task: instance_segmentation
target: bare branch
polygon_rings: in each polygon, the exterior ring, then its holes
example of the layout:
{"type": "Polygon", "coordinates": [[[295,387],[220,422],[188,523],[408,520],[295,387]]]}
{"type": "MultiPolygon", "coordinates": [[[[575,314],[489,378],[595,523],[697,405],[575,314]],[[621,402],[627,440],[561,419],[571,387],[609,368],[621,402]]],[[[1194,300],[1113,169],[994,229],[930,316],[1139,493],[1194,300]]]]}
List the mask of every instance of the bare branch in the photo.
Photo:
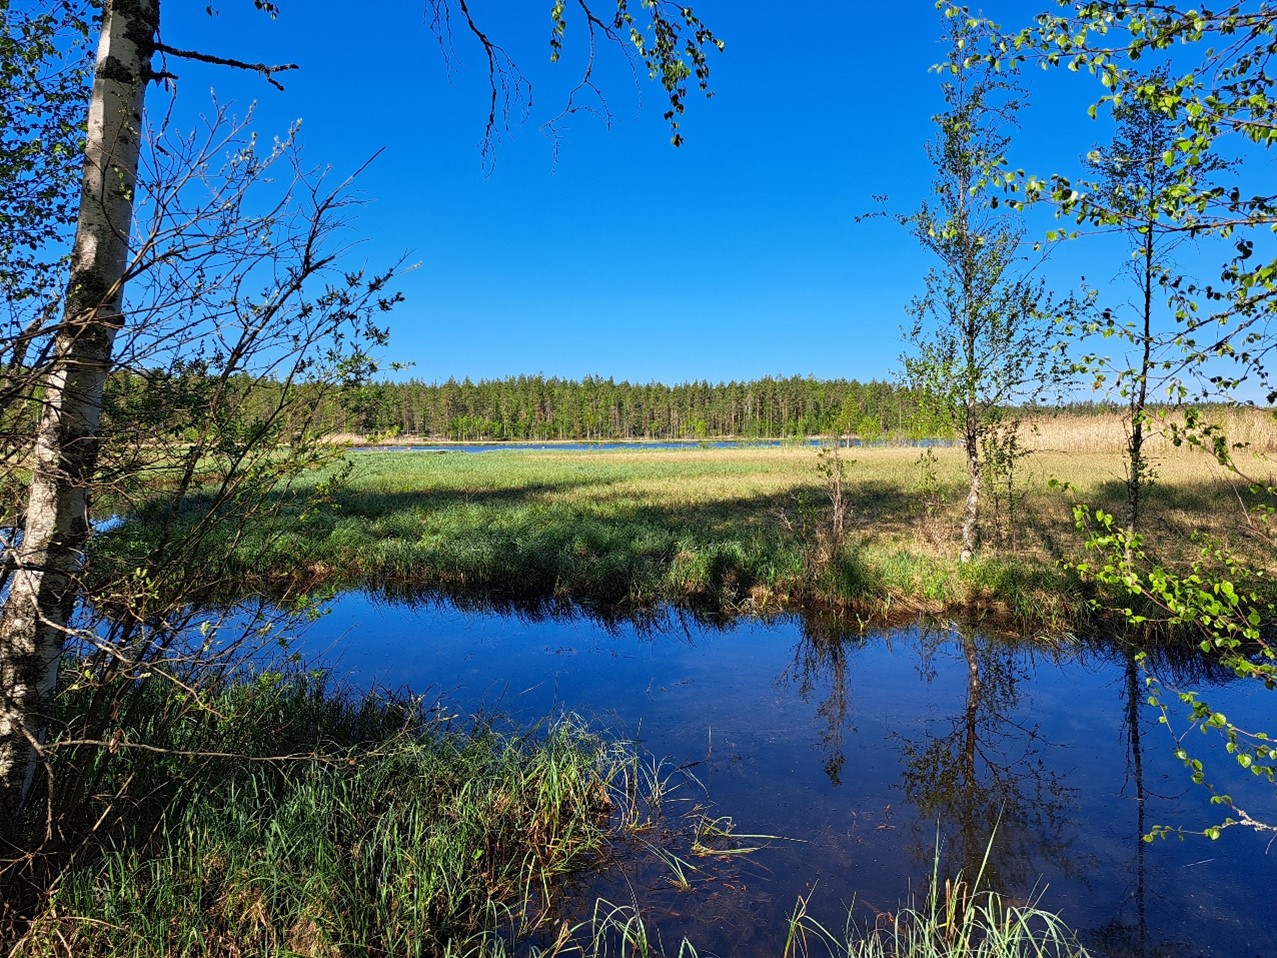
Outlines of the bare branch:
{"type": "Polygon", "coordinates": [[[521,104],[524,119],[532,104],[532,87],[510,56],[481,29],[472,16],[467,0],[458,0],[458,5],[464,17],[469,30],[481,44],[487,59],[490,92],[489,99],[489,108],[481,150],[485,166],[490,168],[493,161],[493,149],[499,137],[497,117],[499,100],[503,100],[501,111],[503,123],[507,130],[513,103],[521,104]]]}
{"type": "Polygon", "coordinates": [[[258,72],[273,86],[283,92],[284,88],[272,74],[299,69],[299,64],[270,65],[259,63],[255,64],[231,58],[225,58],[199,52],[175,48],[166,44],[156,43],[156,52],[184,59],[258,72]]]}

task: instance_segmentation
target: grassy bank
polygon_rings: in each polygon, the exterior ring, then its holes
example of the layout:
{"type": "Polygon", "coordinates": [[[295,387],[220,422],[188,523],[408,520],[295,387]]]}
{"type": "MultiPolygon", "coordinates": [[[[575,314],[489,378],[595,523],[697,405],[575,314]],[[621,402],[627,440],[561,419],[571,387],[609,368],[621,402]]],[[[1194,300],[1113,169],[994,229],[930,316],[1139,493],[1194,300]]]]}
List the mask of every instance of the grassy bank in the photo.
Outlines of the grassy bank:
{"type": "Polygon", "coordinates": [[[596,866],[644,798],[634,750],[591,734],[573,719],[518,730],[484,722],[459,722],[419,702],[333,694],[316,673],[265,673],[217,683],[182,681],[77,683],[61,698],[68,735],[113,743],[54,748],[54,826],[44,855],[7,869],[10,907],[19,897],[15,873],[27,879],[36,917],[25,929],[11,912],[10,936],[22,934],[12,956],[151,956],[399,954],[434,955],[464,951],[494,936],[517,936],[551,916],[565,877],[596,866]],[[100,737],[89,726],[109,700],[100,737]]]}
{"type": "MultiPolygon", "coordinates": [[[[922,612],[990,616],[1027,629],[1075,628],[1085,620],[1087,587],[1059,565],[1084,553],[1072,512],[1076,500],[1119,514],[1124,500],[1121,423],[1090,418],[1073,423],[1051,422],[1027,437],[1037,450],[1019,463],[1010,484],[985,487],[985,548],[975,562],[956,561],[965,467],[960,450],[876,447],[843,450],[848,518],[843,536],[835,543],[828,528],[829,494],[816,451],[808,447],[467,453],[352,453],[350,474],[304,522],[267,544],[249,537],[234,544],[241,555],[266,554],[264,565],[246,568],[242,577],[275,590],[322,585],[444,593],[465,602],[481,597],[519,603],[575,602],[605,613],[664,602],[724,613],[777,611],[798,606],[821,606],[878,618],[922,612]]],[[[1175,562],[1198,552],[1191,535],[1203,530],[1231,549],[1254,549],[1241,505],[1252,497],[1243,484],[1203,453],[1161,442],[1151,445],[1156,479],[1145,497],[1149,551],[1175,562]]],[[[127,569],[145,549],[145,522],[129,531],[127,545],[107,543],[102,557],[127,569]]]]}

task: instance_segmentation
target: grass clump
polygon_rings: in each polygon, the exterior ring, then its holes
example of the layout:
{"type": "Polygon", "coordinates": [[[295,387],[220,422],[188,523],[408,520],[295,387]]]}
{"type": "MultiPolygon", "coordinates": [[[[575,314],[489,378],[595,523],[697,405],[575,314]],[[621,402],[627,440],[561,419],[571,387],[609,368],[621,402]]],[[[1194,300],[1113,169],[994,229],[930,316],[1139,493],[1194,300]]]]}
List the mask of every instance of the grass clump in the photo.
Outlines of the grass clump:
{"type": "Polygon", "coordinates": [[[1092,958],[1057,914],[1040,907],[1039,901],[1013,902],[982,885],[991,844],[974,877],[959,873],[942,881],[939,852],[935,857],[926,899],[918,907],[906,907],[893,915],[880,916],[875,926],[862,933],[849,925],[841,935],[830,930],[809,915],[805,899],[799,901],[790,920],[790,928],[783,952],[785,958],[807,958],[812,955],[829,955],[838,958],[1092,958]]]}
{"type": "Polygon", "coordinates": [[[34,914],[9,932],[19,939],[11,956],[157,956],[382,954],[433,956],[465,952],[486,941],[513,940],[548,919],[566,877],[599,864],[621,815],[617,804],[644,800],[625,791],[636,758],[628,748],[595,736],[570,717],[518,732],[489,721],[459,722],[420,702],[334,694],[319,674],[267,673],[198,690],[198,708],[187,697],[196,687],[149,680],[126,712],[134,721],[113,734],[114,748],[69,747],[53,759],[57,842],[39,860],[47,870],[34,914]]]}

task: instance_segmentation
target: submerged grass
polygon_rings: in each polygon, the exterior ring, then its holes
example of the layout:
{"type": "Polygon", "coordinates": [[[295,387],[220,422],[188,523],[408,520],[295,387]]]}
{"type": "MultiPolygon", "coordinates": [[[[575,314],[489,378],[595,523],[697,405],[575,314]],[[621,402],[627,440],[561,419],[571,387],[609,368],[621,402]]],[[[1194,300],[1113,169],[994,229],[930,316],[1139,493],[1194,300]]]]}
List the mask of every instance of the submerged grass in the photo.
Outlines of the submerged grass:
{"type": "Polygon", "coordinates": [[[800,899],[791,917],[783,958],[809,958],[813,955],[828,955],[837,958],[1090,958],[1090,954],[1058,915],[1041,907],[1039,902],[1015,903],[983,885],[991,843],[974,875],[962,872],[943,878],[938,846],[925,899],[917,905],[905,907],[893,915],[881,916],[875,926],[862,932],[851,926],[837,933],[810,917],[805,900],[800,899]]]}
{"type": "MultiPolygon", "coordinates": [[[[986,514],[989,543],[975,563],[957,562],[964,465],[959,449],[932,449],[932,466],[925,467],[916,448],[865,448],[845,451],[848,516],[844,535],[832,549],[822,527],[830,501],[811,448],[775,448],[461,453],[378,452],[353,454],[351,475],[331,493],[329,508],[311,512],[293,531],[264,545],[248,537],[235,545],[245,556],[267,551],[265,579],[279,589],[327,584],[442,593],[461,599],[481,594],[516,603],[572,601],[594,609],[629,609],[666,602],[717,612],[766,612],[806,605],[840,608],[875,617],[929,613],[989,616],[1038,631],[1077,628],[1086,612],[1086,590],[1059,562],[1083,551],[1071,510],[1077,500],[1119,513],[1123,499],[1121,454],[1110,447],[1099,451],[1042,449],[1019,468],[1011,500],[990,495],[986,514]]],[[[1170,449],[1155,462],[1156,479],[1147,496],[1150,550],[1184,558],[1194,550],[1189,533],[1203,529],[1231,547],[1250,547],[1242,511],[1219,503],[1244,503],[1250,495],[1204,456],[1170,449]]],[[[144,519],[100,551],[125,569],[145,543],[144,519]]]]}

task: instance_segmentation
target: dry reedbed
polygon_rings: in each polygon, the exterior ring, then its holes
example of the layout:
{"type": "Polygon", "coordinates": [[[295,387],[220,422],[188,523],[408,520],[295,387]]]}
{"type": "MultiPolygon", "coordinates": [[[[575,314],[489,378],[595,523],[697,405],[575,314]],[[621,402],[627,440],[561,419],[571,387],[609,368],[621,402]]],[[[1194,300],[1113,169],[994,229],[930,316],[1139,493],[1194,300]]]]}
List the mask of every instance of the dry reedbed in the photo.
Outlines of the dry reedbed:
{"type": "MultiPolygon", "coordinates": [[[[1063,452],[1119,452],[1125,448],[1129,429],[1127,417],[1117,413],[1097,415],[1060,414],[1043,416],[1026,422],[1026,445],[1034,450],[1063,452]]],[[[1201,415],[1201,423],[1219,427],[1240,460],[1248,455],[1277,453],[1277,415],[1274,411],[1249,408],[1208,409],[1201,415]]],[[[1184,415],[1177,413],[1153,414],[1145,426],[1146,447],[1150,452],[1161,453],[1175,448],[1171,438],[1175,427],[1184,428],[1184,415]]]]}

